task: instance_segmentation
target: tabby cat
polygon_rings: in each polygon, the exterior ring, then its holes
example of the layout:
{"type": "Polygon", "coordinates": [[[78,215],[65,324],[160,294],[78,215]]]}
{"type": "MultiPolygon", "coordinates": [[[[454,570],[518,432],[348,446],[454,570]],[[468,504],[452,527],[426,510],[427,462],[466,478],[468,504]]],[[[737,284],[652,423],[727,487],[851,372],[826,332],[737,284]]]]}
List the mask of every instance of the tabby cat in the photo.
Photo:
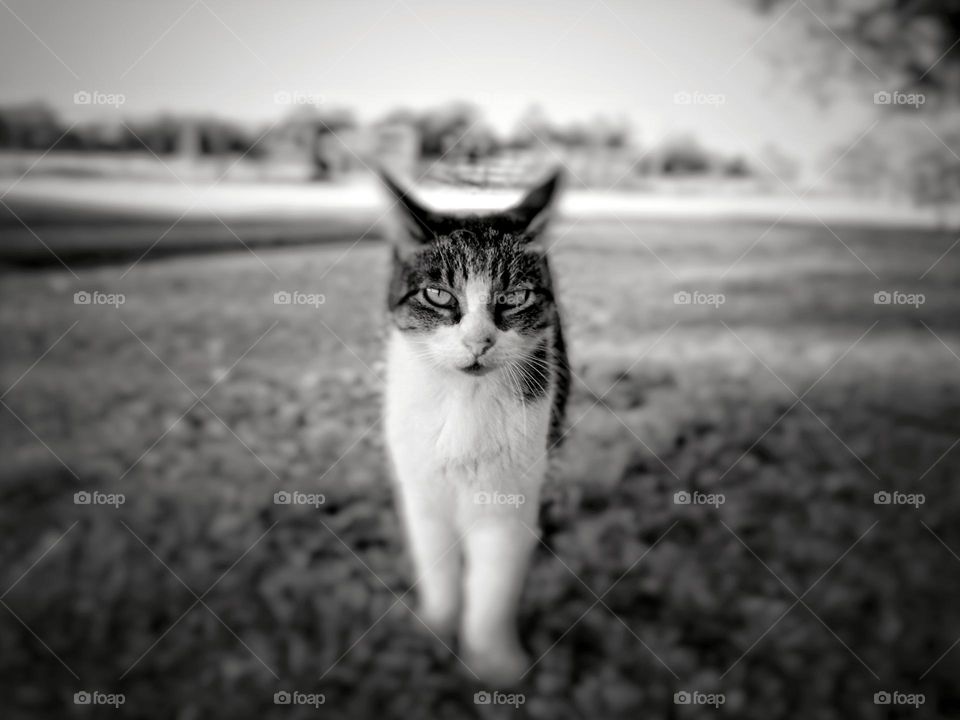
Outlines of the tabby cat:
{"type": "Polygon", "coordinates": [[[388,290],[389,327],[385,419],[387,444],[398,488],[399,505],[418,579],[418,618],[439,637],[459,634],[461,660],[483,681],[503,687],[517,681],[530,666],[517,634],[517,610],[532,552],[538,543],[539,494],[547,471],[548,453],[559,441],[570,376],[553,282],[546,254],[546,227],[561,180],[557,172],[510,208],[487,215],[446,214],[426,207],[385,173],[381,178],[395,201],[392,272],[388,290]]]}

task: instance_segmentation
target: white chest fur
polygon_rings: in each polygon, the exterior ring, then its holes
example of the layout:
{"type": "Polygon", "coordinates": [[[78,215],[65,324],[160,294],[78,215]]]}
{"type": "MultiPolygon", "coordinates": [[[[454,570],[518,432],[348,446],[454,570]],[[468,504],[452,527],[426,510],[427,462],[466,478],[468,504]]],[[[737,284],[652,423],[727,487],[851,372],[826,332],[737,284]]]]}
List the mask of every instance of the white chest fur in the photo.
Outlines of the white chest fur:
{"type": "Polygon", "coordinates": [[[398,331],[394,331],[388,343],[385,425],[388,445],[399,482],[403,485],[422,485],[440,493],[451,487],[471,492],[492,491],[529,493],[541,483],[545,466],[550,407],[550,395],[535,402],[521,402],[502,369],[480,378],[445,369],[438,369],[422,358],[398,331]]]}

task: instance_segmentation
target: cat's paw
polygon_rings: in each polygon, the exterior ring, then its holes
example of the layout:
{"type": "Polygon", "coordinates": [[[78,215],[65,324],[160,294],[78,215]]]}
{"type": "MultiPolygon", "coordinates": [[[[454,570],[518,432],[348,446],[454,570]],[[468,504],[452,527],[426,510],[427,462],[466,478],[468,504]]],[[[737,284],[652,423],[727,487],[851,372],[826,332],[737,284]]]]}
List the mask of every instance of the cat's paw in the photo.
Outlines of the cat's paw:
{"type": "Polygon", "coordinates": [[[426,633],[437,636],[444,642],[452,641],[455,635],[459,618],[459,612],[456,605],[446,605],[442,606],[421,604],[413,611],[415,624],[426,633]]]}
{"type": "Polygon", "coordinates": [[[504,688],[513,686],[519,683],[531,666],[531,661],[529,656],[516,641],[483,647],[465,648],[463,659],[465,663],[481,682],[496,688],[504,688]]]}

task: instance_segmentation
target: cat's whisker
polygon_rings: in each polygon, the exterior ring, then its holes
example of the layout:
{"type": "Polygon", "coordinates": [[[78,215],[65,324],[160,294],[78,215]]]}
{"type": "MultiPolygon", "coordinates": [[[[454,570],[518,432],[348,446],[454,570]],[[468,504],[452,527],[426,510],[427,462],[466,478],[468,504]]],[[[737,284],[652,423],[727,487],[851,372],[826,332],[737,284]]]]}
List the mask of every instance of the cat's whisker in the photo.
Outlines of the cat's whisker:
{"type": "Polygon", "coordinates": [[[412,350],[411,353],[412,356],[423,361],[432,368],[437,369],[441,368],[442,366],[441,360],[434,350],[428,346],[425,350],[412,350]]]}
{"type": "Polygon", "coordinates": [[[535,375],[521,364],[518,364],[514,366],[516,370],[520,375],[522,379],[532,384],[538,384],[542,382],[548,382],[549,376],[545,374],[539,377],[535,375]]]}
{"type": "Polygon", "coordinates": [[[550,360],[546,360],[537,357],[531,354],[521,354],[515,362],[521,369],[529,375],[531,375],[531,371],[525,366],[533,366],[537,373],[542,375],[544,380],[548,380],[551,377],[558,366],[550,360]]]}
{"type": "Polygon", "coordinates": [[[536,379],[538,378],[543,381],[548,381],[551,376],[552,370],[551,366],[540,366],[522,362],[517,365],[528,379],[536,379]]]}
{"type": "Polygon", "coordinates": [[[513,389],[517,394],[521,406],[522,416],[522,436],[527,440],[527,418],[526,407],[520,379],[516,374],[516,367],[508,363],[504,367],[507,376],[513,389]]]}
{"type": "Polygon", "coordinates": [[[552,370],[558,367],[556,363],[552,357],[544,358],[537,357],[532,351],[528,353],[521,353],[519,357],[521,361],[541,366],[548,370],[552,370]]]}

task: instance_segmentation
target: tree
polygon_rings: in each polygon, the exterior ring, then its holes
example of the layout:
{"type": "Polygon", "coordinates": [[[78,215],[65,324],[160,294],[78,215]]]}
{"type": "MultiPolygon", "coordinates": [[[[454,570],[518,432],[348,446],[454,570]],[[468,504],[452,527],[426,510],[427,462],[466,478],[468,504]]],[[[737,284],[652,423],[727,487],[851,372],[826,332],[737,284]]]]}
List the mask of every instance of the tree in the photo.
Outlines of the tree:
{"type": "Polygon", "coordinates": [[[872,131],[873,140],[843,157],[840,169],[848,183],[859,182],[861,188],[899,188],[916,202],[943,207],[960,199],[960,138],[954,129],[960,121],[960,0],[808,0],[790,5],[790,0],[748,0],[763,12],[775,14],[801,33],[793,42],[779,44],[775,57],[791,68],[799,68],[809,87],[823,100],[830,100],[838,82],[858,87],[865,102],[873,101],[885,122],[872,131]],[[886,141],[879,145],[877,135],[886,135],[886,141]]]}
{"type": "Polygon", "coordinates": [[[831,180],[848,186],[858,193],[881,194],[888,189],[894,174],[893,159],[886,151],[885,145],[875,136],[867,136],[852,148],[840,146],[834,149],[832,157],[839,158],[831,175],[831,180]]]}
{"type": "Polygon", "coordinates": [[[660,149],[660,171],[665,175],[674,175],[678,176],[697,175],[710,173],[714,166],[714,159],[708,151],[704,149],[697,139],[691,135],[680,135],[666,141],[660,149]]]}
{"type": "Polygon", "coordinates": [[[0,108],[0,147],[23,149],[47,150],[59,139],[63,132],[60,122],[55,112],[45,104],[37,102],[18,106],[11,106],[0,108]]]}
{"type": "Polygon", "coordinates": [[[791,0],[749,0],[762,11],[778,17],[780,13],[804,34],[794,44],[780,46],[780,59],[790,60],[790,66],[802,66],[807,79],[822,89],[826,78],[836,77],[838,67],[844,76],[861,76],[876,80],[875,75],[891,89],[924,93],[943,103],[955,105],[960,103],[960,12],[960,0],[808,0],[794,5],[791,0]]]}
{"type": "Polygon", "coordinates": [[[457,102],[449,105],[422,113],[416,122],[421,142],[421,156],[425,158],[437,158],[455,149],[464,139],[465,134],[478,123],[481,111],[470,103],[457,102]]]}
{"type": "MultiPolygon", "coordinates": [[[[944,150],[940,143],[927,142],[925,146],[918,147],[911,162],[907,179],[911,196],[918,205],[932,207],[937,211],[940,225],[945,228],[952,222],[957,222],[956,212],[957,200],[960,196],[960,159],[944,150]],[[951,209],[955,215],[950,215],[951,209]]],[[[943,140],[954,147],[960,147],[960,131],[943,132],[943,140]]]]}

